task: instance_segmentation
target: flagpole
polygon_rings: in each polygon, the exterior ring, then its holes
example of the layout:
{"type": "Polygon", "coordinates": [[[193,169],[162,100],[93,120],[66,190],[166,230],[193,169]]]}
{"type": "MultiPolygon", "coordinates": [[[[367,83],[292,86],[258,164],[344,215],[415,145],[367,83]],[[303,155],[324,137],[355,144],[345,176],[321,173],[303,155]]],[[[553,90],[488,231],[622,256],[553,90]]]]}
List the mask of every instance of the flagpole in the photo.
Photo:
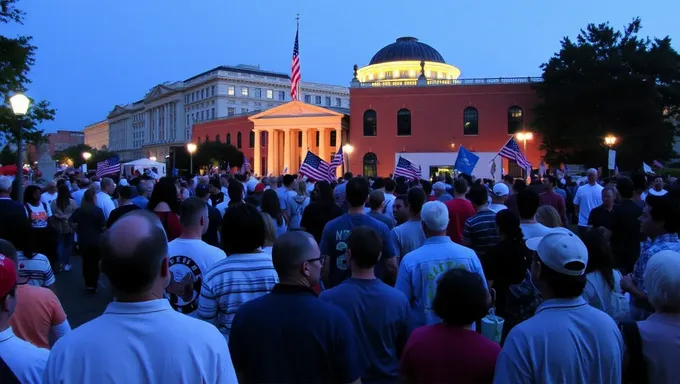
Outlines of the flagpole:
{"type": "MultiPolygon", "coordinates": [[[[298,61],[299,59],[299,23],[300,18],[299,13],[296,16],[296,37],[298,41],[298,61]]],[[[300,101],[300,81],[299,83],[298,81],[296,88],[296,101],[300,101]]],[[[300,71],[300,80],[301,82],[301,69],[300,71]]]]}
{"type": "MultiPolygon", "coordinates": [[[[511,140],[515,137],[514,136],[513,134],[502,146],[501,149],[506,146],[509,142],[511,140]]],[[[495,156],[491,159],[489,163],[493,162],[499,155],[500,153],[500,149],[495,156]]]]}

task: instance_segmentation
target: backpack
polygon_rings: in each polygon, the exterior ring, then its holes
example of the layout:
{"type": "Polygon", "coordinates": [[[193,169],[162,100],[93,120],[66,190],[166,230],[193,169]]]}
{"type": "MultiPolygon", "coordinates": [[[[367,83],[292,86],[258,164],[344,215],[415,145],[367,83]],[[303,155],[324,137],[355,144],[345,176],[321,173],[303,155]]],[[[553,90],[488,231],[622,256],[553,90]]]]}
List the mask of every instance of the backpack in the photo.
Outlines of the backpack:
{"type": "Polygon", "coordinates": [[[628,365],[624,372],[622,383],[629,383],[644,384],[648,383],[647,372],[647,365],[642,350],[642,341],[637,322],[633,321],[628,321],[620,324],[620,328],[625,346],[628,356],[628,365]]]}

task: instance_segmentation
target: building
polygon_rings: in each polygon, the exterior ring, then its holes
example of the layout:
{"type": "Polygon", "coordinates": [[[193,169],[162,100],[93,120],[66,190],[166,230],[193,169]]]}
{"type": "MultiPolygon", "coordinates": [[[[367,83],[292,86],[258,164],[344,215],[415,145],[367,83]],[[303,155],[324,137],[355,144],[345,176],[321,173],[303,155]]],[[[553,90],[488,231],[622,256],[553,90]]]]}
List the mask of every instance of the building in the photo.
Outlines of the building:
{"type": "MultiPolygon", "coordinates": [[[[290,101],[290,77],[286,74],[262,70],[257,66],[240,65],[236,66],[220,66],[180,82],[160,84],[153,88],[142,100],[126,105],[116,105],[108,117],[110,150],[118,152],[125,161],[143,157],[154,157],[162,160],[171,153],[171,148],[183,146],[191,139],[194,125],[234,116],[243,116],[262,111],[290,101]]],[[[345,87],[306,82],[300,84],[302,97],[311,103],[332,108],[349,108],[349,90],[345,87]]]]}
{"type": "Polygon", "coordinates": [[[48,142],[48,149],[50,156],[54,156],[55,153],[63,150],[69,147],[80,144],[84,144],[84,133],[80,131],[75,131],[59,130],[55,133],[51,133],[46,135],[48,142]]]}
{"type": "Polygon", "coordinates": [[[108,149],[109,145],[109,125],[107,119],[99,122],[86,126],[83,131],[84,135],[84,143],[94,149],[108,149]]]}

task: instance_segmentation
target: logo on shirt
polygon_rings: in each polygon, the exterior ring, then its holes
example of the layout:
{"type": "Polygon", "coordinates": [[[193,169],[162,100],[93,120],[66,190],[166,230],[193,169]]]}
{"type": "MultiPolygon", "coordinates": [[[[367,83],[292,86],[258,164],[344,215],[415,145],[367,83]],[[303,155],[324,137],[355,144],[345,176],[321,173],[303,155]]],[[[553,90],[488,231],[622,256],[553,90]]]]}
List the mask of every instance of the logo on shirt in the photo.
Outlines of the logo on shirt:
{"type": "Polygon", "coordinates": [[[336,260],[336,264],[337,268],[344,271],[348,269],[348,264],[347,249],[348,247],[346,242],[351,232],[350,230],[343,229],[337,231],[335,236],[336,244],[335,249],[338,254],[336,260]]]}
{"type": "Polygon", "coordinates": [[[171,305],[176,311],[186,314],[192,313],[197,309],[202,280],[202,272],[196,263],[190,258],[186,256],[174,256],[169,259],[170,282],[166,289],[167,294],[171,305]]]}

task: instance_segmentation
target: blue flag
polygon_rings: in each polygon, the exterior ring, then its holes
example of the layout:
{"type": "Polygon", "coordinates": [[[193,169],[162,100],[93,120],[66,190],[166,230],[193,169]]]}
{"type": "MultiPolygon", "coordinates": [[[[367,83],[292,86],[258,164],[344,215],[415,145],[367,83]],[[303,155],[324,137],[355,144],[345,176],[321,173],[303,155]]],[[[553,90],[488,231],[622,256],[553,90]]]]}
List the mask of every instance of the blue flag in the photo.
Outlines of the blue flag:
{"type": "Polygon", "coordinates": [[[466,174],[471,176],[476,165],[480,157],[461,146],[459,149],[457,159],[453,168],[461,173],[466,174]]]}

